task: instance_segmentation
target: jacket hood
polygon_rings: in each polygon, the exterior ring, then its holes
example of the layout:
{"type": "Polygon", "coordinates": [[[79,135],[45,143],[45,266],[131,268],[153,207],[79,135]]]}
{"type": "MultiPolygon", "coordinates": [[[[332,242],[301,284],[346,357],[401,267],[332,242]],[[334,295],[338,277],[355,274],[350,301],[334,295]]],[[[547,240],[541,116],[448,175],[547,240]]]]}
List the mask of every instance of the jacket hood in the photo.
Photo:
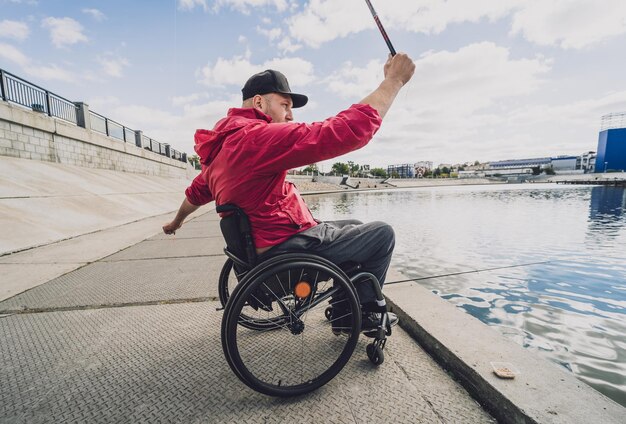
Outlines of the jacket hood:
{"type": "Polygon", "coordinates": [[[213,130],[197,129],[194,137],[195,145],[194,149],[200,158],[200,162],[205,165],[209,166],[221,150],[224,141],[229,134],[249,125],[255,121],[262,120],[269,123],[271,119],[269,116],[258,110],[253,108],[231,108],[228,112],[227,116],[218,122],[213,130]]]}

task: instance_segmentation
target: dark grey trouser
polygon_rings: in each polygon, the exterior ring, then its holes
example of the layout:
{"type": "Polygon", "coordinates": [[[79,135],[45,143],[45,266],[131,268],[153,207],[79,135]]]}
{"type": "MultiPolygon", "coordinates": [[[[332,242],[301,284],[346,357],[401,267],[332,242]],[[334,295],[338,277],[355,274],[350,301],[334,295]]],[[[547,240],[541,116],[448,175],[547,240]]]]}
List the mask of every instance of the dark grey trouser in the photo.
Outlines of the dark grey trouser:
{"type": "MultiPolygon", "coordinates": [[[[263,257],[283,253],[298,251],[303,251],[316,254],[329,260],[338,265],[351,261],[361,263],[363,271],[370,272],[377,277],[382,287],[390,263],[395,241],[395,235],[392,227],[385,223],[378,221],[364,224],[357,220],[342,220],[340,221],[328,221],[322,222],[316,226],[297,234],[281,244],[274,247],[262,255],[263,257]]],[[[377,297],[369,281],[356,285],[361,303],[375,302],[377,297]]]]}

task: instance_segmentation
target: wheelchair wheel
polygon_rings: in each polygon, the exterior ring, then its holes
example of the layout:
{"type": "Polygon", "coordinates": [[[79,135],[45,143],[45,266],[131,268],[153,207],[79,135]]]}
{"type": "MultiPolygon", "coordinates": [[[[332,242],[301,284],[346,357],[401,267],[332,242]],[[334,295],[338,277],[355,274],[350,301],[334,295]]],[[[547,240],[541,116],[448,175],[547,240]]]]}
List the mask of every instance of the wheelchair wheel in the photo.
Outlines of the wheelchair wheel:
{"type": "Polygon", "coordinates": [[[316,389],[330,381],[345,365],[351,357],[359,337],[361,316],[357,295],[345,274],[331,263],[314,255],[298,254],[286,254],[271,259],[252,270],[234,291],[226,307],[222,327],[222,344],[226,358],[231,368],[242,381],[256,391],[272,396],[286,397],[300,395],[316,389]],[[268,310],[271,306],[272,327],[261,331],[252,331],[240,322],[244,310],[246,316],[250,316],[249,305],[256,302],[262,302],[268,310]],[[330,321],[324,315],[329,302],[334,300],[333,308],[343,312],[330,321]]]}

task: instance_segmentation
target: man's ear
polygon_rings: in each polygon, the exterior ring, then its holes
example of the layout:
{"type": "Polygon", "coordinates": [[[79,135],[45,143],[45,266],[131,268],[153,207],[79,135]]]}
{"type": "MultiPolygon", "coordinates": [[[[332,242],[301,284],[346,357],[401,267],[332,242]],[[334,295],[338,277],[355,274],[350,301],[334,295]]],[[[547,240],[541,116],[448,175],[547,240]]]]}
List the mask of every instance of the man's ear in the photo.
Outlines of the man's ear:
{"type": "Polygon", "coordinates": [[[257,94],[253,98],[253,107],[262,111],[263,109],[263,104],[264,100],[262,96],[257,94]]]}

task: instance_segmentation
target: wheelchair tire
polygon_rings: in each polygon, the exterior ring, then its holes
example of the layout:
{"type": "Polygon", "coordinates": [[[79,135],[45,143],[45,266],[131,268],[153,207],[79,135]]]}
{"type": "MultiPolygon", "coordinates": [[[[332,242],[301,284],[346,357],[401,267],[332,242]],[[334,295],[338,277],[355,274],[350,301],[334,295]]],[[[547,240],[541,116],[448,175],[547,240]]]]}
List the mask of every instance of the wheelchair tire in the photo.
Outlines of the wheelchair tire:
{"type": "Polygon", "coordinates": [[[219,276],[218,285],[218,289],[219,299],[222,306],[225,307],[231,293],[239,282],[240,278],[238,278],[235,272],[233,267],[234,263],[232,259],[227,258],[222,268],[219,276]]]}
{"type": "Polygon", "coordinates": [[[381,365],[384,361],[384,354],[383,349],[379,346],[377,346],[373,343],[371,343],[366,346],[366,352],[369,359],[374,365],[381,365]]]}
{"type": "Polygon", "coordinates": [[[234,373],[249,387],[261,393],[272,396],[285,397],[301,395],[319,388],[337,375],[349,360],[356,346],[360,332],[361,312],[357,295],[348,277],[332,263],[315,255],[303,254],[284,254],[266,261],[249,272],[234,291],[226,306],[221,330],[222,344],[226,359],[234,373]],[[267,288],[273,295],[272,330],[252,331],[241,323],[242,311],[249,307],[249,299],[267,288]],[[334,324],[324,315],[330,299],[341,298],[341,308],[346,311],[334,324]],[[313,288],[305,299],[299,299],[290,288],[295,284],[306,280],[313,288]],[[280,280],[280,288],[271,289],[268,281],[276,282],[277,276],[289,275],[287,284],[280,280]]]}

